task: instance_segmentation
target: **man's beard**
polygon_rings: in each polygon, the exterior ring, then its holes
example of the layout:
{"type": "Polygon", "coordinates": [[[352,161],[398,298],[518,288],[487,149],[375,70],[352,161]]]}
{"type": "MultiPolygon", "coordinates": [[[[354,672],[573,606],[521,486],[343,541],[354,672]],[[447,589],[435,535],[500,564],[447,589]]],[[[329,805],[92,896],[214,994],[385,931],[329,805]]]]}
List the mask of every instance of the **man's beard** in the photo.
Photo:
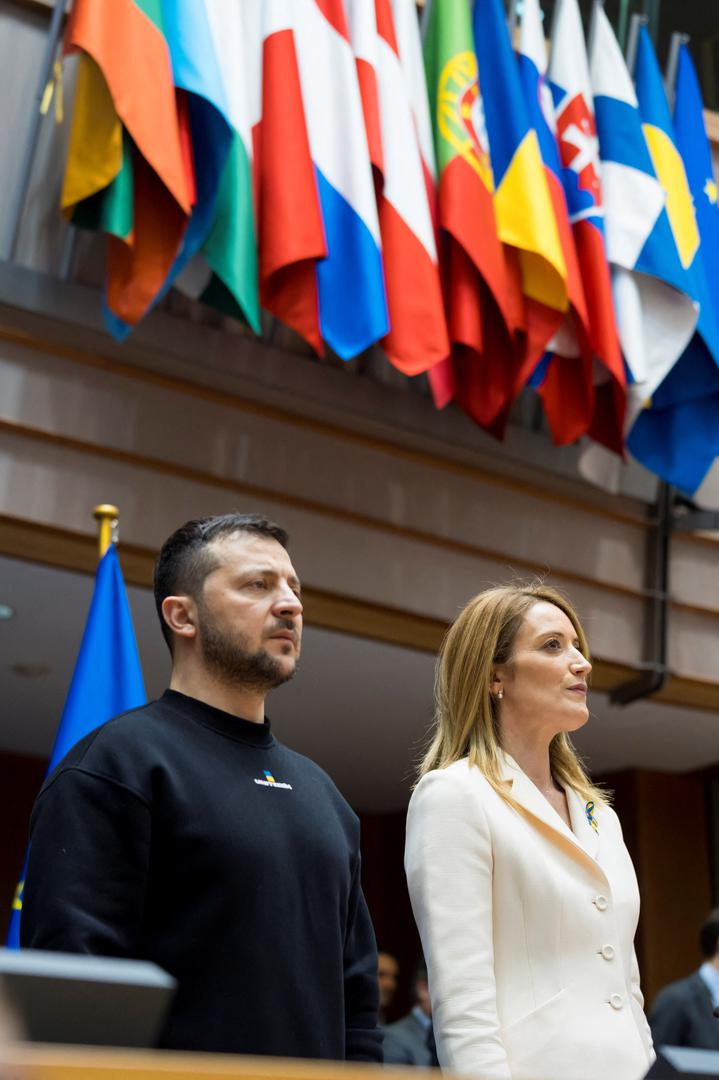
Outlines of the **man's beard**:
{"type": "MultiPolygon", "coordinates": [[[[295,674],[297,664],[290,669],[284,668],[279,660],[263,648],[252,652],[247,646],[247,637],[238,632],[231,638],[221,633],[207,612],[202,610],[199,628],[202,653],[206,664],[225,685],[268,691],[290,680],[295,674]]],[[[283,622],[277,629],[294,629],[293,625],[283,622]]]]}

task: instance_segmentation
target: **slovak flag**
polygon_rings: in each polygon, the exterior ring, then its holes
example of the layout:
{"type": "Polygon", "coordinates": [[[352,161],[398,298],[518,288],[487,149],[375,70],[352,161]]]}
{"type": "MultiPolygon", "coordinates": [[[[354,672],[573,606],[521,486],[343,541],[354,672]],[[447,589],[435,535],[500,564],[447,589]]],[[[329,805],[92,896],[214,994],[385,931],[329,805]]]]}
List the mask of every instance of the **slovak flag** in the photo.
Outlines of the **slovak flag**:
{"type": "Polygon", "coordinates": [[[584,284],[590,324],[590,340],[595,360],[595,410],[589,433],[593,439],[618,453],[622,454],[626,378],[617,333],[603,229],[599,155],[590,79],[581,18],[577,0],[558,0],[554,24],[555,28],[549,70],[549,77],[554,101],[565,192],[584,284]]]}
{"type": "Polygon", "coordinates": [[[386,335],[389,325],[378,216],[357,69],[342,0],[296,0],[295,39],[310,148],[315,167],[328,253],[328,257],[317,264],[321,336],[343,360],[355,356],[386,335]]]}
{"type": "Polygon", "coordinates": [[[518,59],[520,78],[531,125],[536,131],[567,272],[566,282],[570,307],[539,368],[530,381],[542,398],[547,419],[555,444],[562,445],[576,441],[591,425],[594,403],[591,349],[589,342],[588,314],[579,264],[564,191],[551,92],[546,82],[547,60],[542,14],[538,0],[523,0],[518,59]]]}

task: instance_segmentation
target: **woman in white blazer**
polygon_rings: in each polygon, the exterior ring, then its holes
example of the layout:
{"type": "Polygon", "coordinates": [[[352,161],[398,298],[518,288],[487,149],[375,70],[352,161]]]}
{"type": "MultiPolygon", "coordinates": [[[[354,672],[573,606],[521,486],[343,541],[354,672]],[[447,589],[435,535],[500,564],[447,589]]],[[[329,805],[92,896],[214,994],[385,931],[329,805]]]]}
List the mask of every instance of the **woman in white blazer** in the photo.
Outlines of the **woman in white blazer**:
{"type": "Polygon", "coordinates": [[[436,733],[421,768],[408,813],[405,863],[412,904],[428,966],[434,1028],[440,1064],[449,1071],[496,1080],[640,1080],[654,1058],[644,1011],[633,941],[640,909],[637,880],[618,820],[605,795],[591,784],[567,736],[587,722],[587,679],[591,668],[585,636],[574,609],[561,594],[542,584],[494,588],[474,597],[449,630],[438,659],[436,682],[436,733]]]}

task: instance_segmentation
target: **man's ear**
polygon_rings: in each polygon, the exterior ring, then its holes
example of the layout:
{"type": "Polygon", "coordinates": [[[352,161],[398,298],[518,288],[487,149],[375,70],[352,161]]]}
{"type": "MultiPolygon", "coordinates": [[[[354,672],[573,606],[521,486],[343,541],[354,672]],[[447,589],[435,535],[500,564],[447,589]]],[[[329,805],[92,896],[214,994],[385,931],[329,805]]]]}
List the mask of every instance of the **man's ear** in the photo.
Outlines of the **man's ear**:
{"type": "Polygon", "coordinates": [[[197,635],[197,609],[194,599],[186,594],[176,596],[169,596],[164,599],[161,606],[162,615],[167,625],[174,634],[181,638],[192,639],[197,635]]]}

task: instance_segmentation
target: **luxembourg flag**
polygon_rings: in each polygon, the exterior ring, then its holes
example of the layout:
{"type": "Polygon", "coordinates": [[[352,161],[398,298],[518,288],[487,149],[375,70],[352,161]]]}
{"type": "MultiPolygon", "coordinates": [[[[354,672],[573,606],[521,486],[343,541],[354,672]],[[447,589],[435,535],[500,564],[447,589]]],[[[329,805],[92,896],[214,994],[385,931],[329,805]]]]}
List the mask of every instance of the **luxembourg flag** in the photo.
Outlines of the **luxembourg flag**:
{"type": "Polygon", "coordinates": [[[356,65],[342,0],[297,0],[295,36],[310,148],[315,166],[328,252],[328,257],[317,264],[321,332],[324,340],[343,360],[355,356],[389,333],[389,324],[378,216],[356,65]]]}
{"type": "Polygon", "coordinates": [[[600,165],[588,65],[581,19],[577,0],[558,0],[549,74],[554,102],[565,190],[584,284],[590,323],[591,343],[595,358],[595,404],[593,420],[589,433],[593,439],[618,453],[622,454],[626,380],[616,327],[609,268],[605,249],[600,178],[600,165]]]}
{"type": "MultiPolygon", "coordinates": [[[[390,0],[375,0],[376,28],[376,69],[384,168],[378,198],[378,206],[391,330],[382,340],[382,346],[391,362],[407,376],[421,373],[449,356],[450,349],[445,317],[434,231],[422,158],[414,121],[409,82],[402,65],[390,0]]],[[[351,0],[348,11],[357,5],[367,11],[367,0],[351,0]]],[[[420,31],[415,17],[416,35],[420,31]]]]}
{"type": "Polygon", "coordinates": [[[520,30],[519,71],[530,123],[536,131],[567,272],[567,289],[570,309],[553,340],[549,342],[547,355],[529,385],[536,385],[543,402],[548,423],[556,444],[562,445],[574,442],[587,431],[591,423],[594,402],[587,308],[576,249],[563,185],[551,92],[546,82],[547,62],[543,23],[539,0],[524,0],[520,30]]]}

